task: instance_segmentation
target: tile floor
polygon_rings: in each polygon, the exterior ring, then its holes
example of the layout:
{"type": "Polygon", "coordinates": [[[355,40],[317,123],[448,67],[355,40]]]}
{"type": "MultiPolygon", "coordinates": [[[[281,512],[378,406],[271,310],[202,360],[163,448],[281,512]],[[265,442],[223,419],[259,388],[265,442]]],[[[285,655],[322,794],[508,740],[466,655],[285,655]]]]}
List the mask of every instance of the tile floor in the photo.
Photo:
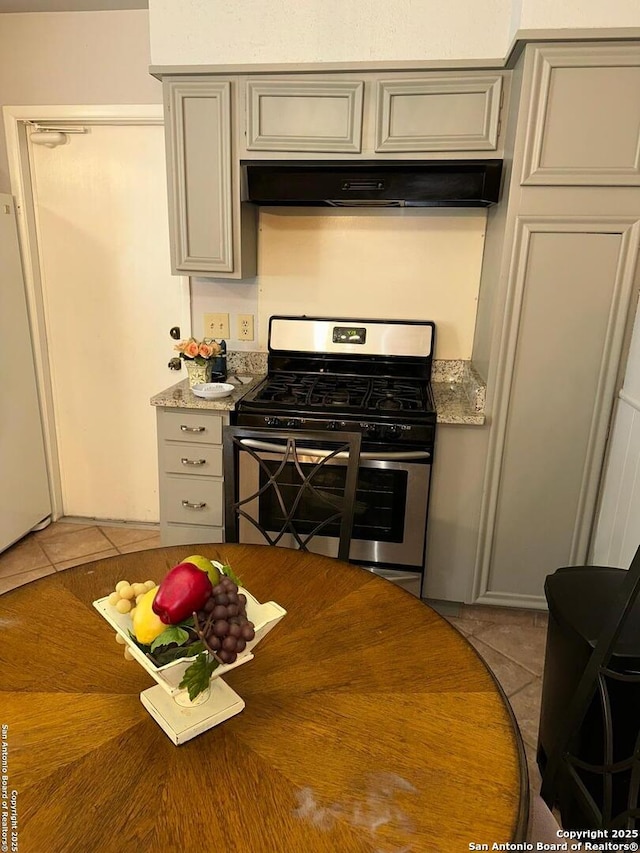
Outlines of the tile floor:
{"type": "MultiPolygon", "coordinates": [[[[532,791],[539,791],[539,776],[535,760],[547,618],[544,612],[495,607],[436,604],[436,608],[471,642],[493,671],[508,697],[520,727],[527,755],[532,791]]],[[[38,578],[91,560],[160,546],[159,530],[154,526],[110,525],[63,519],[50,525],[42,531],[32,533],[0,555],[0,594],[38,578]]]]}
{"type": "Polygon", "coordinates": [[[0,555],[0,594],[46,575],[89,561],[116,555],[161,546],[157,525],[135,526],[126,524],[114,525],[93,524],[89,522],[69,521],[65,519],[51,524],[42,531],[31,533],[0,555]]]}
{"type": "Polygon", "coordinates": [[[547,612],[475,605],[460,605],[455,616],[442,612],[447,620],[466,636],[493,672],[508,698],[518,723],[524,744],[528,766],[531,791],[538,794],[540,787],[540,776],[536,761],[536,755],[547,625],[547,612]]]}

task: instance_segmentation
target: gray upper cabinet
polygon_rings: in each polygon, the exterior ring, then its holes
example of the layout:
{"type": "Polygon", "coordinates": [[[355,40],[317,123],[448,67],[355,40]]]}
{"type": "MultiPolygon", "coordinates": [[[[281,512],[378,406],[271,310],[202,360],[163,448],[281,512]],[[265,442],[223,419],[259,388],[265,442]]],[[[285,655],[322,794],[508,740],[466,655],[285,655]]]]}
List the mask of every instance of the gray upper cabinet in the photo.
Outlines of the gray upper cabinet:
{"type": "Polygon", "coordinates": [[[240,278],[255,274],[255,241],[239,239],[250,226],[255,213],[251,205],[241,206],[238,171],[233,156],[232,121],[232,82],[227,80],[169,79],[164,81],[165,127],[168,174],[168,193],[172,272],[177,274],[213,276],[240,278]]]}
{"type": "Polygon", "coordinates": [[[532,185],[640,186],[640,46],[623,44],[591,47],[587,50],[582,46],[548,46],[537,50],[533,72],[533,94],[529,119],[530,126],[523,164],[522,184],[532,185]]]}
{"type": "Polygon", "coordinates": [[[487,73],[471,72],[409,74],[405,72],[384,75],[364,72],[356,78],[343,73],[274,78],[250,77],[244,82],[245,142],[240,156],[250,158],[299,159],[313,155],[314,159],[354,159],[391,158],[446,159],[458,156],[483,157],[489,152],[500,155],[500,114],[508,75],[504,72],[487,73]]]}
{"type": "Polygon", "coordinates": [[[362,116],[364,83],[360,81],[325,80],[283,81],[248,80],[247,85],[247,132],[246,147],[248,151],[325,152],[360,153],[362,144],[362,116]]]}
{"type": "Polygon", "coordinates": [[[256,159],[290,160],[454,159],[464,152],[465,157],[501,156],[500,111],[507,73],[433,73],[415,74],[336,73],[270,77],[251,75],[184,74],[175,72],[163,75],[171,261],[173,274],[228,279],[247,279],[257,274],[257,207],[243,200],[242,161],[256,159]]]}
{"type": "Polygon", "coordinates": [[[492,151],[497,148],[502,87],[502,77],[498,75],[450,75],[431,75],[412,80],[381,80],[377,82],[375,151],[380,152],[492,151]]]}

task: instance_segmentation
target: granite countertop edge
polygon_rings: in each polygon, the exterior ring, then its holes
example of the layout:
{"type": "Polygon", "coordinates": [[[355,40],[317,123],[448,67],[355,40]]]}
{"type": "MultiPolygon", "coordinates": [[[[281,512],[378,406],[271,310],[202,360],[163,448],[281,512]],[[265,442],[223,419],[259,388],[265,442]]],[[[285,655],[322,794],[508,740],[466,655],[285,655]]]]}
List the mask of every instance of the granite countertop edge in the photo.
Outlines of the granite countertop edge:
{"type": "Polygon", "coordinates": [[[208,400],[197,396],[191,391],[187,377],[152,397],[150,401],[151,405],[156,407],[177,408],[184,408],[215,411],[233,411],[241,398],[264,378],[265,374],[242,374],[242,381],[234,377],[228,377],[227,382],[235,387],[229,396],[214,400],[208,400]]]}
{"type": "Polygon", "coordinates": [[[438,418],[438,423],[468,425],[484,425],[486,421],[485,409],[486,395],[486,384],[470,361],[460,360],[435,360],[433,364],[432,377],[432,385],[438,418]]]}
{"type": "MultiPolygon", "coordinates": [[[[469,360],[437,360],[433,362],[432,385],[436,407],[438,424],[483,425],[486,419],[484,411],[486,385],[469,360]]],[[[266,354],[258,353],[245,354],[244,360],[236,353],[236,359],[230,359],[228,382],[235,387],[229,396],[216,400],[206,400],[194,395],[188,385],[188,379],[183,379],[152,397],[149,404],[156,407],[181,408],[215,411],[233,411],[241,398],[263,380],[266,374],[266,354]]]]}

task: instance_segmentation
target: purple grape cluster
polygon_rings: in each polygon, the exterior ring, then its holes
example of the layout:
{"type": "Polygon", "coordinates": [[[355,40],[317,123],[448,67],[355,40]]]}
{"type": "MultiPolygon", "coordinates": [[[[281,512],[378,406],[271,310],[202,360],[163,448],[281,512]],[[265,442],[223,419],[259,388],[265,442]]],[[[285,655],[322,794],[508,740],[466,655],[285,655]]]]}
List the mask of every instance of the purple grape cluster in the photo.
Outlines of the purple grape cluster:
{"type": "Polygon", "coordinates": [[[198,635],[208,649],[221,664],[232,664],[255,636],[255,625],[248,620],[246,613],[246,596],[238,591],[238,587],[230,578],[223,576],[218,584],[213,587],[211,595],[202,608],[195,615],[195,624],[198,635]]]}

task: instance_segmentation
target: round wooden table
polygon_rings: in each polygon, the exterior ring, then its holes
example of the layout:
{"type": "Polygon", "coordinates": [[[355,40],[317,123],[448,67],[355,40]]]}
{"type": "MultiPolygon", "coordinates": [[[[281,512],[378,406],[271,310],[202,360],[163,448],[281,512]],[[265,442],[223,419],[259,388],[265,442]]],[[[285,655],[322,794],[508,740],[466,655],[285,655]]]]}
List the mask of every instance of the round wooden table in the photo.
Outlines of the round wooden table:
{"type": "Polygon", "coordinates": [[[3,776],[0,809],[10,851],[12,830],[17,832],[19,853],[210,853],[286,853],[370,851],[427,853],[468,850],[472,844],[522,840],[526,829],[528,790],[521,740],[500,690],[472,646],[436,612],[406,592],[364,570],[325,557],[269,546],[200,545],[161,548],[95,561],[28,584],[0,597],[1,652],[0,713],[3,776]],[[135,661],[126,661],[111,629],[91,605],[94,600],[110,593],[118,580],[161,580],[169,568],[195,552],[231,564],[247,589],[261,602],[275,600],[288,613],[255,649],[255,659],[225,675],[224,680],[247,702],[245,710],[182,746],[176,748],[140,703],[139,694],[155,682],[135,661]]]}

